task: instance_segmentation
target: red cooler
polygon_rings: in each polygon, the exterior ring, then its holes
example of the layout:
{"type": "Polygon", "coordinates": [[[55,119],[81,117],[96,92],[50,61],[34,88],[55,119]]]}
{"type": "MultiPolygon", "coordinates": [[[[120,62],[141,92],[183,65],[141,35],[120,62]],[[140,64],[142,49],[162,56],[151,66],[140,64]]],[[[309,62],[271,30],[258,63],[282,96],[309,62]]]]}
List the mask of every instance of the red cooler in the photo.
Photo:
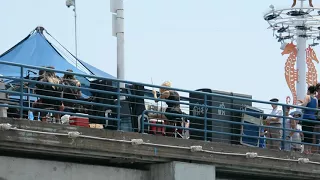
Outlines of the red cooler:
{"type": "MultiPolygon", "coordinates": [[[[154,126],[150,125],[150,131],[148,132],[155,134],[160,134],[164,135],[165,133],[165,127],[161,126],[163,127],[159,126],[154,126]]],[[[149,122],[150,123],[154,124],[158,124],[165,125],[164,121],[162,120],[154,119],[150,119],[149,122]]]]}
{"type": "MultiPolygon", "coordinates": [[[[89,124],[89,118],[85,117],[77,116],[70,116],[69,120],[69,124],[71,125],[85,127],[90,127],[89,124]]],[[[86,114],[81,114],[84,115],[88,115],[86,114]]],[[[79,114],[78,112],[77,114],[79,114]]]]}

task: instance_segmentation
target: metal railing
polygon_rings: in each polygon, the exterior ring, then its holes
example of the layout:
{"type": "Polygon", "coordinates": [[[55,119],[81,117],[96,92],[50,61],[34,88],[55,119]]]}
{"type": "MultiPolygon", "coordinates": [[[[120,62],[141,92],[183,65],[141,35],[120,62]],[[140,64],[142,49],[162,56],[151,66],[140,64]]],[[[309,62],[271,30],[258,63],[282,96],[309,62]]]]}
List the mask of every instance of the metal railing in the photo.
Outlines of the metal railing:
{"type": "Polygon", "coordinates": [[[286,145],[303,145],[318,148],[318,143],[320,132],[317,120],[310,120],[285,116],[288,112],[288,107],[295,108],[314,113],[319,110],[304,107],[266,101],[254,100],[250,96],[214,91],[206,89],[194,91],[135,82],[119,80],[55,70],[48,68],[30,66],[0,61],[0,65],[6,65],[16,70],[20,77],[1,76],[5,83],[5,88],[0,89],[0,94],[7,94],[6,98],[0,99],[0,109],[7,108],[7,117],[39,120],[47,122],[50,118],[50,122],[61,123],[62,119],[67,115],[69,119],[67,123],[89,127],[89,124],[101,124],[101,128],[129,131],[189,139],[187,138],[216,142],[238,144],[261,147],[272,144],[277,144],[272,149],[286,149],[286,145]],[[180,101],[161,99],[162,104],[178,104],[182,112],[169,111],[159,103],[154,102],[160,99],[153,97],[151,89],[155,88],[163,89],[189,95],[188,97],[181,97],[180,101]],[[38,71],[53,72],[57,75],[70,74],[84,82],[81,87],[63,83],[64,78],[56,77],[60,82],[41,81],[36,75],[24,74],[30,72],[38,71]],[[295,142],[286,138],[289,133],[297,136],[302,133],[311,140],[303,142],[295,142]],[[275,125],[264,124],[266,116],[278,118],[282,118],[281,124],[275,125]],[[275,105],[283,111],[283,115],[273,115],[267,112],[271,111],[271,105],[275,105]],[[300,121],[304,126],[302,130],[292,128],[290,123],[298,125],[296,121],[300,121]],[[125,83],[127,88],[120,88],[119,83],[125,83]],[[75,97],[75,92],[82,92],[82,96],[75,97]],[[274,136],[270,135],[270,131],[277,132],[274,136]],[[254,102],[256,108],[251,107],[254,102]],[[81,123],[73,123],[80,120],[81,123]],[[70,121],[68,114],[72,117],[70,121]],[[266,141],[275,143],[266,143],[266,141]]]}

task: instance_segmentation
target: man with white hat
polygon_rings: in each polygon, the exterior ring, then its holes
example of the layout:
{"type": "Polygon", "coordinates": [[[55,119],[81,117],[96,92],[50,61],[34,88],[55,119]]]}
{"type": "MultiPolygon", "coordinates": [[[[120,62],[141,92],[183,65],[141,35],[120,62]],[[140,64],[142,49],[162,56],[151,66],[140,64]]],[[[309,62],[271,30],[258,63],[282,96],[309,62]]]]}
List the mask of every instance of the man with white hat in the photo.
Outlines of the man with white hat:
{"type": "MultiPolygon", "coordinates": [[[[287,139],[290,139],[293,143],[291,145],[292,150],[299,152],[303,151],[302,150],[302,145],[301,143],[304,138],[304,135],[302,131],[302,127],[299,123],[299,120],[293,120],[292,126],[293,125],[292,129],[297,130],[295,131],[291,131],[288,136],[287,139]]],[[[290,116],[291,116],[295,118],[301,118],[303,114],[302,113],[302,112],[297,110],[292,112],[291,111],[290,116]]]]}
{"type": "MultiPolygon", "coordinates": [[[[275,127],[277,128],[268,128],[267,138],[277,139],[281,139],[282,137],[282,130],[281,130],[283,118],[271,116],[268,116],[266,120],[266,125],[275,127]]],[[[281,141],[277,140],[273,140],[267,139],[267,148],[271,149],[280,150],[281,148],[281,141]]],[[[271,104],[272,108],[272,112],[269,114],[279,116],[283,116],[283,113],[282,108],[277,105],[271,104]]],[[[274,98],[269,101],[271,102],[278,102],[280,101],[276,98],[274,98]]]]}
{"type": "MultiPolygon", "coordinates": [[[[286,138],[287,141],[301,142],[302,136],[303,138],[303,133],[294,131],[286,130],[284,134],[286,138]]],[[[291,129],[295,130],[302,131],[301,127],[302,126],[298,124],[300,120],[296,120],[287,118],[286,120],[286,124],[285,128],[287,129],[291,129]]],[[[292,149],[293,149],[296,151],[301,151],[301,144],[285,142],[284,150],[289,151],[292,149]]],[[[291,118],[301,118],[302,116],[302,112],[297,110],[294,111],[289,114],[290,109],[289,108],[287,113],[286,111],[286,115],[291,118]]]]}

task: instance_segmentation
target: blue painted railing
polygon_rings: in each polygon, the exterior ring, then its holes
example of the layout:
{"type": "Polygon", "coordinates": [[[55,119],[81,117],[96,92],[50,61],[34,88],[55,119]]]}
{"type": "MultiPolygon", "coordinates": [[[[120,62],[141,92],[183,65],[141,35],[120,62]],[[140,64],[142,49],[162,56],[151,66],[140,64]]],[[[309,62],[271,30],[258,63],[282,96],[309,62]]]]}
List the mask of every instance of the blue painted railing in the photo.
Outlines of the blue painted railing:
{"type": "MultiPolygon", "coordinates": [[[[16,84],[17,90],[0,89],[0,93],[5,93],[11,95],[20,96],[19,103],[13,103],[12,105],[8,99],[5,104],[0,102],[0,107],[7,107],[13,109],[19,109],[19,118],[26,118],[25,111],[36,111],[48,113],[65,114],[74,115],[106,121],[112,121],[116,122],[116,129],[121,130],[121,124],[123,120],[122,105],[121,97],[149,100],[156,100],[152,95],[150,90],[146,90],[144,95],[137,95],[131,94],[120,88],[120,83],[143,86],[153,88],[164,88],[168,90],[172,90],[191,94],[195,94],[203,96],[202,103],[193,103],[186,101],[181,101],[179,105],[183,106],[194,107],[199,107],[204,109],[203,113],[203,117],[196,116],[191,114],[175,114],[164,112],[145,110],[140,114],[134,114],[134,116],[142,115],[139,120],[141,124],[140,128],[140,132],[145,133],[145,127],[151,127],[149,126],[171,128],[182,130],[189,130],[192,139],[192,133],[199,132],[203,133],[202,139],[206,141],[209,140],[208,134],[214,134],[223,135],[241,138],[246,137],[246,138],[272,140],[282,142],[282,146],[286,143],[292,143],[292,141],[286,139],[284,135],[279,139],[257,136],[252,136],[239,133],[219,131],[210,129],[208,124],[213,122],[218,123],[227,123],[231,125],[236,125],[243,128],[243,125],[249,125],[240,121],[241,117],[237,117],[239,121],[229,121],[211,117],[208,110],[218,110],[242,114],[248,112],[243,109],[228,108],[210,105],[211,97],[216,97],[254,103],[281,106],[285,115],[288,106],[304,110],[308,109],[311,110],[318,111],[318,109],[312,109],[304,107],[266,101],[256,100],[248,98],[239,97],[228,95],[224,95],[217,93],[211,93],[167,87],[129,81],[120,80],[68,72],[70,74],[81,77],[111,81],[113,82],[113,91],[95,89],[88,87],[73,87],[71,88],[94,93],[98,93],[114,97],[113,103],[96,102],[79,99],[78,100],[47,96],[31,93],[30,92],[26,93],[25,88],[26,83],[49,85],[53,84],[46,82],[39,82],[35,80],[24,78],[24,70],[27,69],[50,71],[63,74],[67,72],[63,71],[55,70],[44,68],[12,63],[10,62],[0,61],[0,65],[6,65],[15,66],[20,72],[20,77],[13,77],[1,76],[0,78],[12,80],[20,83],[16,84]],[[31,106],[29,107],[24,101],[24,97],[49,98],[58,101],[69,102],[86,106],[104,107],[102,109],[113,109],[114,114],[110,117],[86,114],[81,114],[73,112],[66,112],[57,110],[36,108],[31,106]],[[164,124],[156,124],[143,120],[151,113],[161,114],[164,115],[173,115],[181,117],[181,119],[189,119],[192,125],[192,120],[196,120],[203,121],[203,128],[198,128],[168,125],[164,124]]],[[[258,125],[255,127],[279,129],[283,131],[300,132],[300,131],[291,129],[285,126],[287,119],[299,120],[300,121],[318,123],[318,121],[314,121],[274,115],[250,111],[251,114],[262,116],[269,116],[283,118],[282,127],[278,127],[262,125],[258,125]]],[[[70,88],[70,86],[59,84],[55,84],[54,86],[65,88],[70,88]]],[[[301,131],[304,133],[309,133],[318,136],[320,133],[316,132],[311,132],[301,131]]],[[[318,144],[305,143],[301,142],[300,144],[318,146],[318,144]]],[[[163,100],[161,101],[175,103],[175,101],[169,100],[163,100]]],[[[93,108],[89,110],[91,111],[97,110],[93,108]]],[[[241,132],[241,128],[237,130],[241,132]]],[[[190,97],[185,99],[190,99],[190,97]]]]}

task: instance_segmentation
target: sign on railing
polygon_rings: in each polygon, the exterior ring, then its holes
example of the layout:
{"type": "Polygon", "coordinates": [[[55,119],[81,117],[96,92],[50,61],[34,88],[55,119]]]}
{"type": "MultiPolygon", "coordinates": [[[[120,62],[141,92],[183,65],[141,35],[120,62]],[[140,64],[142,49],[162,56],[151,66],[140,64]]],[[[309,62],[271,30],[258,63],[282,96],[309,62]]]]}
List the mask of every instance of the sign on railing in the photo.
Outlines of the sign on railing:
{"type": "Polygon", "coordinates": [[[208,107],[203,107],[206,105],[204,104],[195,103],[200,106],[194,106],[192,112],[193,116],[204,116],[206,111],[207,113],[208,111],[208,107]]]}

